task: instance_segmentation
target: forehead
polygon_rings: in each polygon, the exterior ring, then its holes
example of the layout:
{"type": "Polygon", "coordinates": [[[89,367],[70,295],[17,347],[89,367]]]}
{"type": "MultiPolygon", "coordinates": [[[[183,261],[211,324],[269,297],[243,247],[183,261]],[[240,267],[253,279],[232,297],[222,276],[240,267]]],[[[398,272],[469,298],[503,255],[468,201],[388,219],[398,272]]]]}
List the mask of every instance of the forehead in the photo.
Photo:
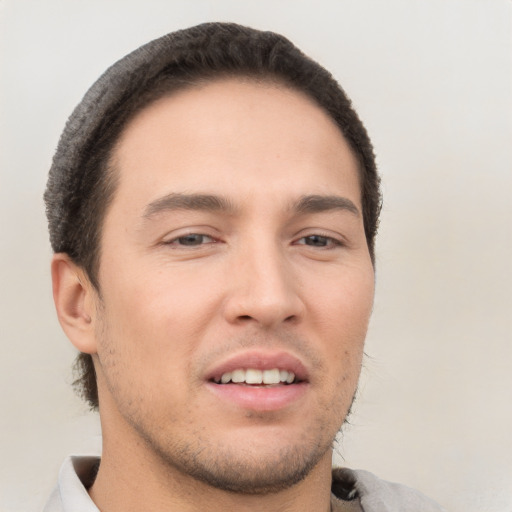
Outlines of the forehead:
{"type": "Polygon", "coordinates": [[[269,191],[286,189],[292,192],[295,185],[299,186],[302,180],[316,181],[317,193],[329,193],[335,179],[345,182],[348,173],[358,183],[357,161],[339,128],[328,114],[304,93],[279,84],[238,78],[220,80],[184,89],[157,100],[137,114],[124,130],[113,152],[114,167],[119,173],[121,189],[131,188],[140,196],[150,196],[160,189],[173,186],[194,190],[200,185],[205,192],[242,194],[263,183],[269,191]]]}

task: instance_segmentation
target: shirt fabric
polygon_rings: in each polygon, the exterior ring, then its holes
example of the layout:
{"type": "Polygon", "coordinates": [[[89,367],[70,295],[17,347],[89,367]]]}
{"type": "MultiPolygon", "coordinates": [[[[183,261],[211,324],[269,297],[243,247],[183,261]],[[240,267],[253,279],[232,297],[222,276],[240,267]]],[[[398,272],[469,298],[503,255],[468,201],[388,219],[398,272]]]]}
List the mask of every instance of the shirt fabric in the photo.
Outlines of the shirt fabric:
{"type": "MultiPolygon", "coordinates": [[[[443,512],[444,509],[418,491],[402,485],[381,480],[370,472],[345,468],[335,468],[333,471],[331,505],[332,512],[443,512]]],[[[99,457],[85,457],[71,456],[65,460],[60,470],[57,484],[42,512],[100,512],[89,496],[87,489],[93,482],[99,462],[99,457]]]]}

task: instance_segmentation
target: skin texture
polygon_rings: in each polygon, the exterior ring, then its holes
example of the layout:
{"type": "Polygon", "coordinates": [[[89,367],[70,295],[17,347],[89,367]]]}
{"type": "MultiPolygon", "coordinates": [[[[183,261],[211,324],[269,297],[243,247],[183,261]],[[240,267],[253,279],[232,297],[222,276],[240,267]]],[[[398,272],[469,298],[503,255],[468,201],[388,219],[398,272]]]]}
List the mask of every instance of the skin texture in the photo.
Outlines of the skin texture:
{"type": "Polygon", "coordinates": [[[53,264],[54,294],[62,326],[77,349],[93,354],[98,380],[104,451],[98,478],[89,492],[101,510],[214,510],[235,507],[248,510],[329,510],[332,442],[351,405],[360,372],[364,340],[373,300],[374,274],[363,229],[357,162],[340,132],[328,115],[301,93],[280,86],[237,80],[223,80],[173,94],[147,107],[128,125],[115,149],[112,161],[120,181],[103,226],[98,295],[83,272],[64,255],[56,255],[53,264]],[[227,398],[208,380],[215,370],[235,356],[258,362],[274,358],[297,361],[305,374],[299,392],[275,406],[264,393],[248,405],[227,398]]]}

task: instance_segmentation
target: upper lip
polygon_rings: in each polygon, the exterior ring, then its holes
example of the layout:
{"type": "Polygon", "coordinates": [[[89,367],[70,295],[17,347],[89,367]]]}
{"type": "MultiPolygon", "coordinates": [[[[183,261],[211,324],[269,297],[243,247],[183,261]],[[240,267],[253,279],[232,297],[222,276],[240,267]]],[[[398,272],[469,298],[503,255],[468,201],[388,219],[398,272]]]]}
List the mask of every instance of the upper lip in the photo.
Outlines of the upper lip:
{"type": "Polygon", "coordinates": [[[274,351],[252,350],[232,355],[225,360],[217,364],[212,368],[206,372],[206,380],[210,381],[215,379],[219,379],[223,374],[239,369],[252,369],[267,370],[274,369],[285,370],[294,373],[298,381],[308,381],[308,373],[306,368],[299,358],[287,352],[283,351],[274,351]]]}

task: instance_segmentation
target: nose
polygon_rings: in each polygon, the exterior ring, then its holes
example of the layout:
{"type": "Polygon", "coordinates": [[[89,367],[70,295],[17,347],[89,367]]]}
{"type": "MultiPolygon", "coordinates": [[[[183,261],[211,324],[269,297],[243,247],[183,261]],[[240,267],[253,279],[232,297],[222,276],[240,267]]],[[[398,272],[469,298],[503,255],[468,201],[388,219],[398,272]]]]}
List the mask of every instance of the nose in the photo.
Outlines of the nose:
{"type": "Polygon", "coordinates": [[[230,271],[231,284],[225,304],[225,316],[230,323],[239,324],[247,324],[252,323],[267,329],[277,327],[284,323],[288,324],[297,323],[304,314],[304,304],[300,296],[300,283],[294,273],[292,265],[285,256],[283,249],[269,242],[265,247],[261,245],[256,249],[244,252],[233,261],[230,271]]]}

